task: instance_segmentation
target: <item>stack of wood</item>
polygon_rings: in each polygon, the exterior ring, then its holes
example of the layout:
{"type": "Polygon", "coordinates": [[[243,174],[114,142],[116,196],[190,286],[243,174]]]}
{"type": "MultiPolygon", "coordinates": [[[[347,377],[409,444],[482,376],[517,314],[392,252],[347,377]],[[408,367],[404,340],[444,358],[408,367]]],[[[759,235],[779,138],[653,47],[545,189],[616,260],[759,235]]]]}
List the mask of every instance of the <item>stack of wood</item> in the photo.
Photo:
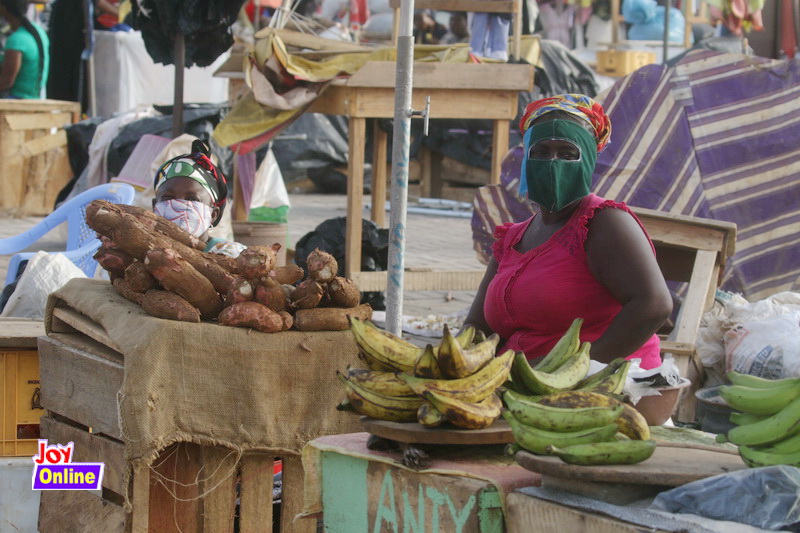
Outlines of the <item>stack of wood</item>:
{"type": "Polygon", "coordinates": [[[330,254],[316,250],[307,256],[308,277],[295,287],[305,274],[298,265],[276,266],[276,254],[281,245],[248,247],[236,258],[203,252],[204,243],[171,222],[144,209],[96,200],[86,210],[87,224],[97,232],[102,244],[94,258],[108,272],[116,291],[129,300],[142,306],[145,312],[155,317],[190,322],[218,320],[218,324],[251,328],[266,332],[278,332],[294,328],[303,331],[348,330],[348,314],[363,319],[371,318],[372,310],[368,304],[359,305],[360,291],[351,280],[336,276],[338,265],[330,254]]]}

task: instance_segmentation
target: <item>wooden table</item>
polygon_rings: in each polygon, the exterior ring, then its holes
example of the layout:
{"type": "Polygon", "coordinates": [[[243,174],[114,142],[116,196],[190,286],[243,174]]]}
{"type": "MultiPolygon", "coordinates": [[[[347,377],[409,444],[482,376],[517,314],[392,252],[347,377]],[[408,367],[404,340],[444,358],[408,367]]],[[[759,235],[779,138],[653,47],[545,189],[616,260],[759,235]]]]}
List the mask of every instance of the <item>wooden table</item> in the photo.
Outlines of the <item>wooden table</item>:
{"type": "MultiPolygon", "coordinates": [[[[510,64],[477,64],[416,62],[414,66],[412,108],[419,111],[424,108],[426,95],[431,99],[430,118],[489,119],[494,123],[491,172],[491,183],[499,183],[501,162],[508,149],[510,122],[517,114],[517,96],[520,91],[529,91],[533,86],[533,66],[510,64]]],[[[395,62],[368,62],[345,82],[331,85],[311,106],[307,111],[347,116],[349,120],[348,200],[345,259],[347,264],[345,275],[353,279],[363,291],[386,290],[386,272],[360,272],[361,256],[362,218],[366,119],[393,117],[395,104],[395,62]]],[[[406,272],[405,277],[406,290],[454,290],[475,289],[480,279],[473,274],[455,271],[451,272],[406,272]]],[[[387,134],[376,126],[374,134],[372,202],[371,218],[379,227],[385,224],[387,134]]],[[[423,168],[423,193],[434,194],[439,186],[435,160],[423,168]]]]}

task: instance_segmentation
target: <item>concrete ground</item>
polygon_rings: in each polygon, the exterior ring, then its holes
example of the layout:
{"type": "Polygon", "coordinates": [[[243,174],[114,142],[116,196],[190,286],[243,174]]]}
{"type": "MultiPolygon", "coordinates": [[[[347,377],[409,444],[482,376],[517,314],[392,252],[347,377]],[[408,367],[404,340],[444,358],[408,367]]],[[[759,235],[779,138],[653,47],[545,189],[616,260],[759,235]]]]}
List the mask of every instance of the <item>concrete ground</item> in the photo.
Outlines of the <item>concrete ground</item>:
{"type": "MultiPolygon", "coordinates": [[[[409,214],[407,220],[406,247],[406,268],[442,270],[481,270],[485,267],[479,262],[473,249],[470,218],[459,218],[428,214],[409,214]]],[[[325,220],[346,215],[346,196],[322,194],[290,194],[291,209],[289,215],[289,241],[292,249],[300,238],[325,220]]],[[[414,317],[425,317],[429,315],[448,315],[467,310],[475,295],[474,291],[440,291],[408,292],[404,293],[403,314],[414,317]]],[[[0,218],[0,238],[10,237],[24,232],[40,221],[42,217],[0,218]]],[[[42,239],[33,250],[55,251],[63,248],[67,232],[57,228],[42,239]]],[[[0,279],[5,279],[9,256],[0,256],[0,279]]],[[[370,212],[365,208],[363,217],[368,218],[370,212]]]]}

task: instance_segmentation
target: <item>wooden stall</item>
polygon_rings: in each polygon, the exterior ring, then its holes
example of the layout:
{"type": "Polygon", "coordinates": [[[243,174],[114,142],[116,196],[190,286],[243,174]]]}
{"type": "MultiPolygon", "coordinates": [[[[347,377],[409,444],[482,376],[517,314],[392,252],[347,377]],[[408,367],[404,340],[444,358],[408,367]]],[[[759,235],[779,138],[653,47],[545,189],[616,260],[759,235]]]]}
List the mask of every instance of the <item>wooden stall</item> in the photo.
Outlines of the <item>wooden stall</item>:
{"type": "Polygon", "coordinates": [[[307,482],[306,513],[321,512],[325,532],[336,533],[406,531],[482,533],[501,533],[504,529],[504,496],[519,487],[539,484],[538,476],[517,465],[512,458],[503,455],[503,445],[426,447],[425,451],[430,454],[431,462],[428,467],[416,470],[402,465],[402,452],[373,451],[366,448],[367,432],[321,438],[311,442],[303,453],[305,467],[315,475],[316,484],[307,482]]]}
{"type": "Polygon", "coordinates": [[[40,216],[49,214],[53,209],[57,195],[72,177],[67,150],[67,138],[64,127],[80,120],[80,103],[52,100],[24,100],[6,99],[0,101],[0,157],[3,161],[3,178],[0,182],[0,214],[8,216],[40,216]]]}
{"type": "MultiPolygon", "coordinates": [[[[491,183],[499,183],[501,161],[508,150],[510,122],[517,114],[517,96],[520,91],[529,91],[533,86],[533,65],[429,63],[417,62],[414,66],[412,108],[419,110],[424,108],[426,96],[430,96],[431,105],[430,118],[491,119],[494,125],[492,150],[491,183]]],[[[361,243],[366,119],[394,117],[395,62],[370,62],[343,83],[333,83],[307,111],[348,116],[349,120],[349,148],[347,189],[348,201],[345,260],[347,265],[345,276],[353,279],[364,291],[385,290],[387,274],[378,272],[359,272],[361,261],[361,243]]],[[[371,219],[379,226],[385,226],[385,200],[387,192],[386,159],[387,134],[376,126],[374,141],[371,219]]],[[[418,273],[408,272],[405,280],[406,290],[448,290],[475,289],[475,278],[463,273],[418,273]]],[[[434,163],[423,170],[422,195],[435,195],[441,187],[440,175],[434,163]]]]}
{"type": "MultiPolygon", "coordinates": [[[[210,324],[193,324],[194,328],[219,328],[225,331],[211,335],[242,335],[251,346],[248,358],[263,356],[272,378],[290,382],[298,397],[284,396],[278,399],[304,419],[307,433],[297,436],[298,428],[288,424],[293,435],[269,435],[266,429],[235,424],[240,440],[233,443],[236,448],[213,443],[230,440],[206,412],[193,412],[192,416],[210,420],[206,434],[164,440],[154,460],[131,460],[130,446],[143,438],[131,422],[123,400],[126,381],[133,372],[131,361],[142,354],[128,352],[101,319],[60,300],[49,314],[48,336],[39,338],[42,398],[47,414],[42,420],[41,436],[55,443],[75,442],[74,461],[105,463],[102,495],[86,491],[43,491],[38,525],[41,533],[66,531],[149,532],[253,532],[272,531],[273,520],[279,523],[276,532],[315,532],[316,519],[293,520],[302,511],[304,474],[299,452],[303,443],[321,435],[351,430],[357,422],[319,402],[308,390],[320,390],[326,397],[330,395],[317,380],[355,361],[356,348],[349,331],[313,333],[291,332],[268,334],[210,324]],[[276,458],[282,460],[282,499],[273,506],[273,469],[276,458]],[[257,446],[252,442],[286,442],[299,437],[300,445],[257,446]],[[287,343],[297,351],[274,348],[287,343]],[[125,511],[126,494],[131,506],[131,513],[125,511]],[[352,352],[352,362],[341,355],[352,352]],[[295,370],[303,365],[307,372],[295,370]]],[[[232,394],[242,400],[232,413],[248,421],[258,418],[249,411],[268,413],[278,410],[263,380],[256,375],[250,384],[236,379],[236,367],[246,367],[246,362],[232,360],[233,348],[220,349],[218,368],[192,368],[207,378],[205,388],[191,387],[190,401],[210,407],[232,394]],[[259,390],[250,390],[251,383],[259,383],[259,390]]],[[[137,306],[117,297],[110,285],[83,279],[85,293],[99,286],[120,315],[136,320],[137,306]]],[[[141,391],[152,412],[164,407],[165,387],[187,386],[179,377],[141,391]]],[[[145,366],[154,365],[146,378],[155,380],[168,369],[153,361],[141,361],[145,366]]],[[[264,422],[276,432],[285,427],[278,419],[264,422]]],[[[176,410],[173,424],[183,426],[187,423],[176,410]]],[[[175,353],[174,362],[192,356],[188,353],[175,353]]],[[[177,322],[156,319],[167,329],[177,322]]],[[[109,314],[100,309],[97,316],[109,314]]]]}

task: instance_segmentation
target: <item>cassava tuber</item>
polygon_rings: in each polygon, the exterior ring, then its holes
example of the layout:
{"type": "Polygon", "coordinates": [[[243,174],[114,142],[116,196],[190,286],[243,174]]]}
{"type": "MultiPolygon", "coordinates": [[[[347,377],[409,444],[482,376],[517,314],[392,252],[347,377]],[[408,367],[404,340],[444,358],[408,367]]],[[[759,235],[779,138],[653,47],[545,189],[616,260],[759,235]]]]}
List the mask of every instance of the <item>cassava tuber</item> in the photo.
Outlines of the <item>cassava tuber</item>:
{"type": "Polygon", "coordinates": [[[361,295],[359,289],[353,281],[347,278],[337,277],[327,285],[327,291],[330,301],[330,305],[334,307],[350,308],[358,305],[361,299],[361,295]]]}
{"type": "Polygon", "coordinates": [[[310,309],[316,307],[320,302],[323,296],[324,290],[319,283],[312,279],[306,279],[298,285],[292,294],[292,306],[296,309],[310,309]]]}
{"type": "Polygon", "coordinates": [[[122,277],[117,277],[111,282],[116,292],[125,298],[137,304],[141,305],[144,297],[144,295],[135,291],[131,290],[131,289],[122,277]]]}
{"type": "Polygon", "coordinates": [[[243,327],[248,327],[269,333],[282,331],[284,326],[284,320],[280,315],[263,305],[256,302],[241,302],[233,305],[224,309],[219,315],[218,320],[221,325],[243,327]]]}
{"type": "Polygon", "coordinates": [[[277,284],[271,284],[267,285],[262,283],[256,288],[255,299],[258,302],[277,312],[285,311],[287,307],[287,301],[282,286],[277,284]]]}
{"type": "Polygon", "coordinates": [[[363,320],[369,320],[372,316],[372,308],[367,304],[362,304],[356,307],[347,309],[343,308],[320,308],[301,310],[296,311],[294,321],[294,328],[301,331],[341,331],[349,329],[349,324],[347,316],[353,316],[363,320]]]}
{"type": "Polygon", "coordinates": [[[200,273],[187,261],[171,248],[147,251],[144,263],[149,272],[157,279],[163,288],[176,293],[198,309],[204,319],[211,319],[216,317],[222,309],[222,300],[209,280],[200,273]]]}
{"type": "Polygon", "coordinates": [[[225,300],[225,305],[228,306],[247,301],[251,301],[254,299],[255,293],[252,282],[242,277],[235,279],[227,293],[225,300]]]}
{"type": "Polygon", "coordinates": [[[306,260],[309,277],[321,283],[326,283],[331,281],[337,276],[338,268],[338,264],[335,258],[330,254],[315,248],[315,250],[309,254],[306,260]]]}
{"type": "Polygon", "coordinates": [[[200,322],[200,311],[183,298],[173,292],[153,289],[146,292],[143,296],[143,300],[141,304],[145,312],[154,317],[195,323],[200,322]]]}
{"type": "Polygon", "coordinates": [[[133,261],[125,270],[124,275],[124,279],[129,288],[134,291],[140,293],[145,293],[150,290],[158,288],[158,283],[154,277],[149,272],[144,265],[144,264],[138,261],[133,261]]]}

